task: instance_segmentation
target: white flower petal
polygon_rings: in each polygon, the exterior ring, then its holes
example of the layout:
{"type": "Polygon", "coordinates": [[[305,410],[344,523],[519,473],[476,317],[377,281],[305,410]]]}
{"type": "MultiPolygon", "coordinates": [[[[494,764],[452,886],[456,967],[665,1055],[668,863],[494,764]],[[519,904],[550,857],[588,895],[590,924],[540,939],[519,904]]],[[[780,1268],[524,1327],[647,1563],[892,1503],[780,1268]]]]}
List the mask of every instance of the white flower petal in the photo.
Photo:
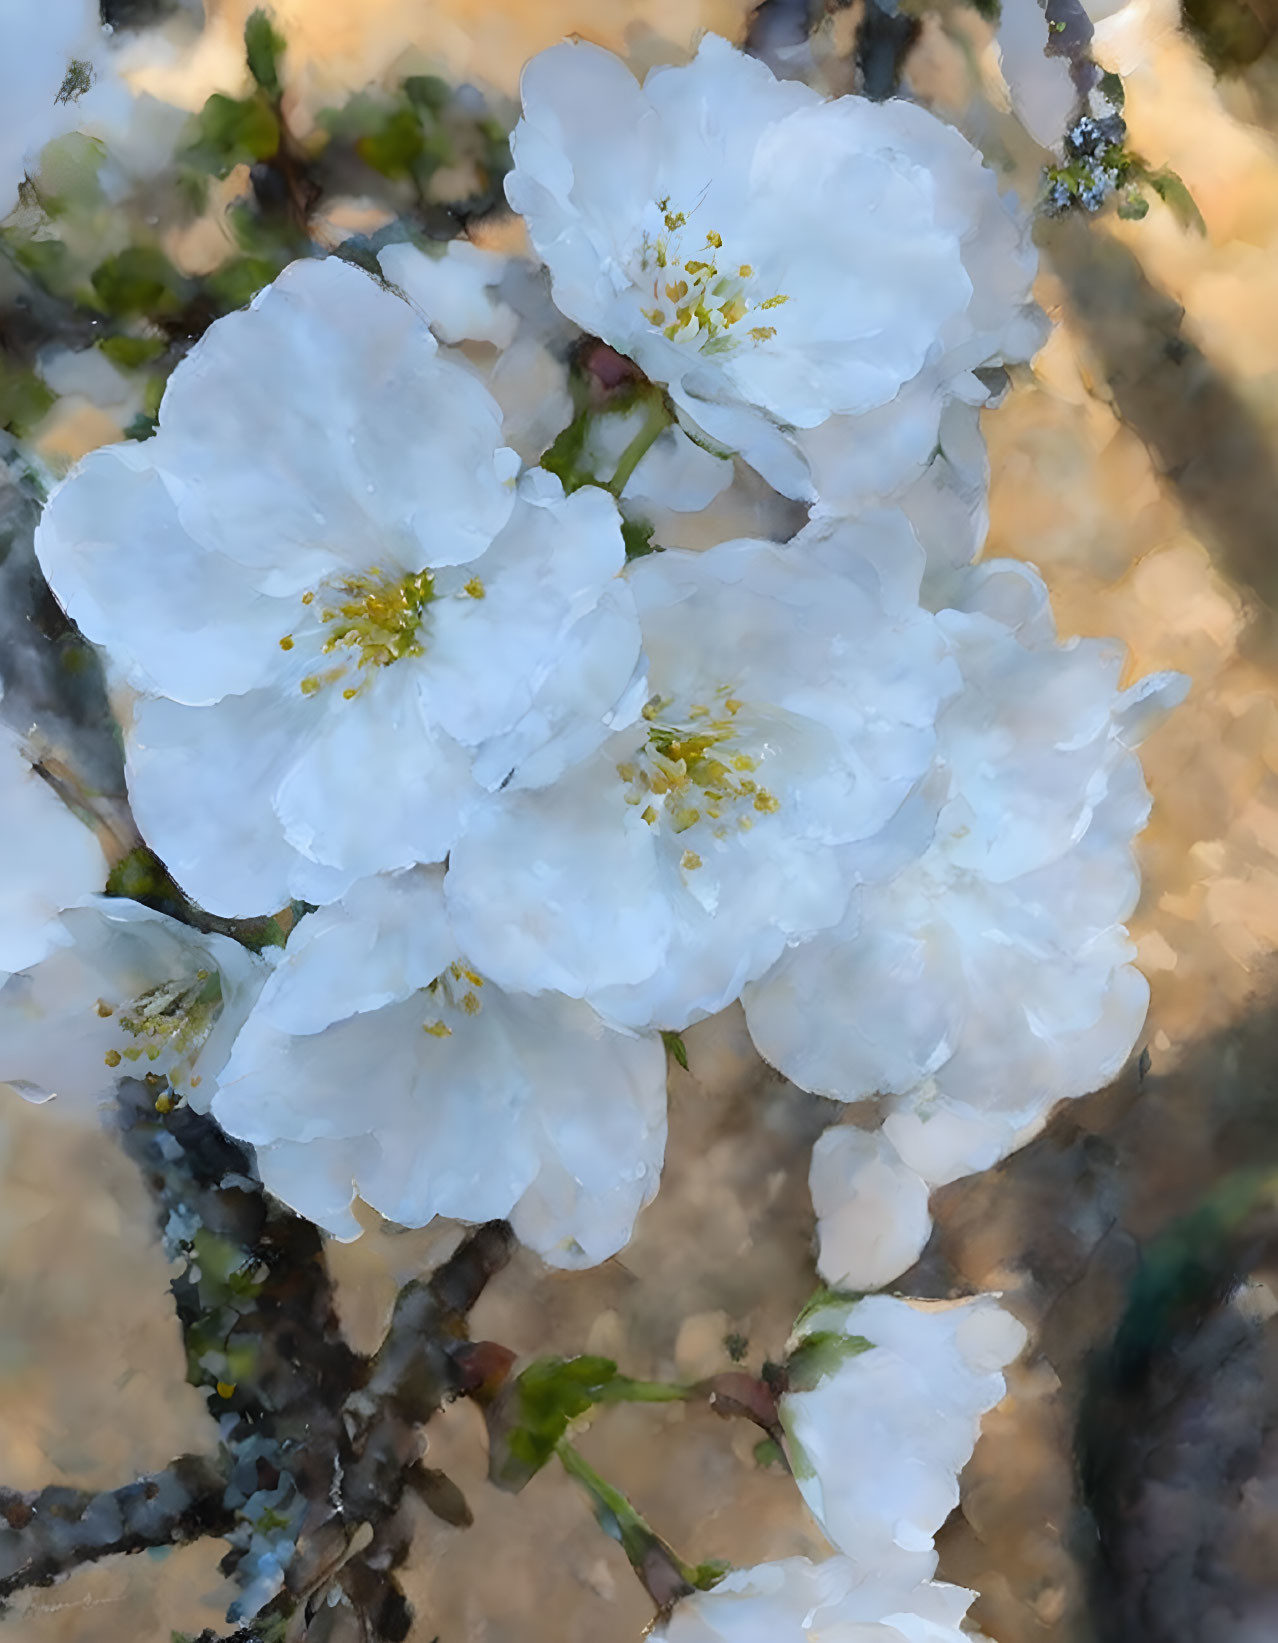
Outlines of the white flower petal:
{"type": "Polygon", "coordinates": [[[636,1214],[656,1189],[665,1137],[665,1055],[659,1040],[612,1032],[586,1006],[551,994],[535,999],[502,992],[460,957],[445,916],[439,870],[422,870],[404,878],[358,885],[344,902],[302,921],[257,1008],[241,1033],[214,1109],[224,1127],[259,1147],[259,1166],[269,1189],[346,1237],[356,1230],[348,1208],[356,1193],[393,1221],[420,1226],[438,1214],[474,1220],[513,1216],[522,1235],[556,1265],[586,1265],[605,1258],[626,1243],[636,1214]]]}
{"type": "Polygon", "coordinates": [[[830,1306],[806,1318],[800,1338],[846,1335],[872,1344],[843,1356],[808,1390],[786,1392],[779,1413],[791,1447],[799,1489],[835,1546],[865,1570],[890,1572],[896,1566],[915,1572],[919,1559],[933,1558],[932,1538],[959,1500],[958,1476],[975,1448],[982,1415],[1001,1401],[1006,1387],[1000,1370],[1022,1350],[1026,1331],[988,1295],[961,1302],[920,1302],[875,1295],[853,1304],[830,1306]]]}
{"type": "Polygon", "coordinates": [[[1150,808],[1138,761],[1129,748],[1186,688],[1178,675],[1158,675],[1119,692],[1122,649],[1097,641],[1056,642],[1045,589],[1029,567],[991,561],[955,577],[956,607],[939,613],[962,671],[963,687],[937,720],[937,763],[917,802],[933,786],[940,800],[933,841],[916,860],[863,886],[844,923],[786,951],[770,974],[744,991],[747,1020],[760,1052],[803,1087],[850,1101],[878,1093],[893,1098],[885,1132],[910,1168],[933,1185],[988,1166],[1034,1133],[1056,1102],[1100,1087],[1119,1070],[1139,1034],[1149,996],[1122,923],[1134,908],[1140,881],[1131,846],[1150,808]]]}
{"type": "Polygon", "coordinates": [[[667,552],[638,561],[628,573],[643,629],[654,695],[642,722],[619,734],[547,792],[504,789],[483,808],[451,854],[446,893],[464,946],[504,986],[584,996],[610,1019],[631,1027],[680,1027],[727,1004],[780,955],[783,946],[839,919],[860,868],[848,845],[873,839],[893,821],[930,758],[935,711],[953,676],[931,618],[902,599],[887,616],[877,575],[844,576],[799,551],[740,541],[699,553],[667,552]]]}
{"type": "Polygon", "coordinates": [[[378,261],[386,278],[402,290],[441,342],[454,344],[469,341],[489,342],[503,349],[513,341],[518,325],[518,315],[493,294],[505,271],[508,258],[456,238],[430,252],[408,243],[387,246],[379,255],[378,261]]]}
{"type": "Polygon", "coordinates": [[[903,1643],[962,1643],[970,1634],[961,1630],[961,1622],[975,1594],[968,1590],[894,1572],[884,1577],[847,1558],[833,1557],[815,1564],[801,1557],[731,1571],[710,1591],[696,1593],[680,1601],[653,1637],[653,1643],[903,1643]]]}
{"type": "Polygon", "coordinates": [[[840,1125],[827,1129],[814,1145],[809,1180],[813,1204],[818,1220],[818,1271],[831,1287],[864,1290],[877,1289],[899,1276],[919,1258],[931,1233],[928,1186],[902,1160],[884,1134],[840,1125]]]}
{"type": "Polygon", "coordinates": [[[104,888],[108,867],[97,836],[70,811],[28,761],[17,738],[6,726],[0,726],[0,816],[5,848],[0,883],[0,973],[21,970],[39,961],[58,938],[57,915],[104,888]]]}
{"type": "Polygon", "coordinates": [[[130,900],[96,897],[90,904],[67,911],[58,924],[56,949],[38,964],[9,979],[0,992],[0,1077],[36,1100],[56,1096],[79,1106],[107,1099],[118,1076],[158,1073],[200,1110],[206,1109],[234,1039],[268,973],[268,963],[224,936],[203,934],[130,900]],[[141,1030],[138,1024],[153,1017],[154,1031],[141,1030]]]}
{"type": "Polygon", "coordinates": [[[846,97],[827,102],[796,81],[777,81],[763,64],[708,34],[691,64],[651,71],[641,88],[617,59],[588,44],[558,46],[532,60],[522,80],[523,116],[511,140],[515,163],[506,191],[552,275],[555,300],[567,315],[636,361],[652,380],[666,384],[682,416],[725,450],[738,452],[787,497],[827,502],[833,512],[898,493],[919,477],[931,458],[947,401],[987,397],[973,370],[1035,347],[1039,332],[1025,320],[1035,260],[1025,225],[966,140],[918,107],[846,97]]]}

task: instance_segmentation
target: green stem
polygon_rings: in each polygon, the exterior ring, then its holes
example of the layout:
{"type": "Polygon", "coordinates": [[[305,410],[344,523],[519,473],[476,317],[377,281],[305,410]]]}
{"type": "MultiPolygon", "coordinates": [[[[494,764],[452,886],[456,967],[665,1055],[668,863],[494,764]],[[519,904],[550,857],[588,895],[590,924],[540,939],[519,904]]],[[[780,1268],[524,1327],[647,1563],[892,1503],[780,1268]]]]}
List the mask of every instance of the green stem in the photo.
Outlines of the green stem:
{"type": "Polygon", "coordinates": [[[606,488],[619,499],[639,463],[660,434],[671,423],[672,418],[663,393],[655,391],[646,397],[645,415],[643,423],[621,455],[613,475],[606,488]]]}
{"type": "Polygon", "coordinates": [[[696,1388],[661,1382],[637,1380],[622,1376],[618,1376],[601,1389],[597,1401],[601,1403],[624,1402],[647,1403],[660,1403],[688,1401],[700,1396],[696,1388]]]}
{"type": "Polygon", "coordinates": [[[662,1540],[622,1493],[604,1480],[565,1437],[556,1444],[556,1452],[567,1474],[582,1486],[591,1500],[594,1515],[602,1530],[620,1544],[635,1572],[660,1609],[666,1609],[680,1597],[712,1587],[726,1571],[723,1564],[709,1563],[693,1566],[686,1563],[662,1540]]]}

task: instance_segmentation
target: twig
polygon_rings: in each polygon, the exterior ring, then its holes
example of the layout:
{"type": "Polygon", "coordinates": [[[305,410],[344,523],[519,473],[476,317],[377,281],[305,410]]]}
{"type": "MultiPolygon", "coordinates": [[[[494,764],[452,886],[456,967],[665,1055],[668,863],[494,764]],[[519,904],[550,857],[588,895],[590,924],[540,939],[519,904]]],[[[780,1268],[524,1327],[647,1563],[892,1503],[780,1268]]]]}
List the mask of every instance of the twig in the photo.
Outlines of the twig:
{"type": "Polygon", "coordinates": [[[199,1457],[185,1455],[160,1472],[112,1491],[96,1492],[53,1485],[29,1494],[0,1489],[0,1601],[23,1588],[53,1585],[79,1566],[105,1557],[183,1543],[231,1531],[235,1515],[225,1503],[227,1476],[215,1462],[199,1457]]]}

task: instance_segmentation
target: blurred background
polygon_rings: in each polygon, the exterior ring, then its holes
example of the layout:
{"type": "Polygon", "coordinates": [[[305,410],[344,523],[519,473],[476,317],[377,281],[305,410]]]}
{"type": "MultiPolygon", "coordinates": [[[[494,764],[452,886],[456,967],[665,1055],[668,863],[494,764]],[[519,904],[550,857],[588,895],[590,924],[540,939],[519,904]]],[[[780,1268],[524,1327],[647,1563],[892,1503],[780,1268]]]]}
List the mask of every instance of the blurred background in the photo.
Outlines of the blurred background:
{"type": "MultiPolygon", "coordinates": [[[[1270,999],[1278,969],[1278,145],[1278,11],[1260,0],[1134,0],[1097,23],[1094,55],[1124,80],[1131,148],[1182,178],[1206,224],[1202,235],[1157,203],[1144,219],[1040,219],[1040,299],[1055,327],[1038,359],[983,422],[993,471],[988,553],[1031,559],[1049,582],[1062,634],[1117,634],[1131,649],[1131,675],[1170,666],[1193,676],[1193,694],[1144,749],[1154,817],[1140,845],[1146,885],[1133,930],[1154,997],[1142,1049],[1113,1087],[1060,1111],[1041,1137],[998,1169],[936,1193],[937,1233],[902,1290],[938,1296],[998,1288],[1031,1329],[1031,1343],[964,1479],[964,1502],[942,1535],[941,1575],[979,1590],[973,1618],[996,1643],[1273,1643],[1278,1622],[1278,1225],[1247,1171],[1278,1168],[1278,1042],[1270,999]]],[[[697,1376],[776,1355],[815,1282],[807,1153],[837,1109],[793,1090],[756,1059],[736,1009],[687,1033],[688,1071],[671,1066],[671,1138],[664,1184],[624,1254],[589,1274],[553,1274],[522,1253],[482,1299],[473,1330],[520,1350],[605,1352],[631,1374],[697,1376]]],[[[144,1188],[109,1136],[0,1093],[0,1483],[110,1487],[214,1441],[201,1395],[184,1381],[184,1357],[144,1188]]],[[[570,1482],[549,1467],[517,1498],[488,1487],[481,1417],[461,1403],[431,1426],[431,1455],[466,1491],[476,1522],[463,1532],[423,1515],[406,1582],[422,1643],[626,1643],[643,1635],[650,1603],[570,1482]]],[[[368,83],[424,71],[479,88],[497,119],[511,121],[522,62],[571,32],[622,52],[636,69],[685,58],[703,28],[744,41],[755,7],[731,0],[275,0],[296,129],[368,83]]],[[[744,1563],[824,1549],[784,1472],[756,1462],[754,1429],[677,1405],[607,1409],[581,1441],[585,1453],[685,1555],[744,1563]]],[[[0,1627],[11,1643],[158,1639],[222,1624],[228,1593],[211,1543],[111,1562],[19,1599],[0,1627]]],[[[964,129],[1028,201],[1036,197],[1046,155],[1011,117],[990,21],[960,5],[895,22],[903,89],[964,129]]],[[[332,1249],[343,1317],[357,1347],[377,1344],[397,1286],[452,1246],[452,1227],[400,1233],[370,1218],[364,1240],[332,1249]]],[[[246,0],[207,0],[207,24],[148,66],[146,89],[187,109],[241,76],[246,0]]],[[[118,431],[90,397],[66,395],[30,436],[55,470],[118,431]]],[[[856,90],[872,67],[858,51],[859,1],[822,13],[811,51],[822,84],[856,90]]],[[[332,236],[365,226],[357,200],[334,216],[332,236]]],[[[476,239],[511,244],[509,225],[479,221],[476,239]]],[[[198,267],[195,243],[166,247],[180,267],[198,267]]],[[[775,6],[766,18],[784,47],[791,21],[775,6]]]]}

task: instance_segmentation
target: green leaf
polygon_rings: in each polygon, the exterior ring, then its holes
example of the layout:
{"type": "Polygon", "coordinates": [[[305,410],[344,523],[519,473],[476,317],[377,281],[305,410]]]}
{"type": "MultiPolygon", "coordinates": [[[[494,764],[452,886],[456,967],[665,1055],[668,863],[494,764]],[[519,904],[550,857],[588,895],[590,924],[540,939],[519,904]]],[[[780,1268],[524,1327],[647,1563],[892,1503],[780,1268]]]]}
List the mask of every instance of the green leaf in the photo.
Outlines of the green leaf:
{"type": "Polygon", "coordinates": [[[126,439],[141,442],[153,437],[158,427],[158,419],[139,413],[123,430],[126,439]]]}
{"type": "Polygon", "coordinates": [[[434,118],[444,111],[451,98],[451,91],[447,82],[435,76],[420,75],[407,77],[403,83],[403,92],[413,105],[434,118]]]}
{"type": "Polygon", "coordinates": [[[1120,218],[1126,220],[1142,220],[1149,212],[1149,201],[1138,193],[1128,193],[1120,202],[1117,209],[1120,218]]]}
{"type": "Polygon", "coordinates": [[[666,1049],[672,1058],[686,1071],[689,1065],[685,1042],[679,1033],[671,1031],[662,1031],[661,1036],[666,1049]]]}
{"type": "Polygon", "coordinates": [[[1121,112],[1125,104],[1125,90],[1123,82],[1119,75],[1111,71],[1107,71],[1101,75],[1098,88],[1103,96],[1107,99],[1114,109],[1121,112]]]}
{"type": "Polygon", "coordinates": [[[101,339],[96,346],[114,364],[122,369],[133,370],[152,362],[165,352],[167,345],[164,339],[121,334],[101,339]]]}
{"type": "Polygon", "coordinates": [[[198,116],[196,133],[186,152],[188,162],[218,177],[225,177],[238,164],[250,164],[273,157],[279,149],[280,127],[276,115],[259,94],[238,100],[216,92],[209,97],[198,116]]]}
{"type": "Polygon", "coordinates": [[[1190,192],[1178,174],[1169,168],[1164,167],[1157,171],[1145,173],[1145,179],[1178,219],[1182,226],[1205,236],[1206,224],[1190,192]]]}
{"type": "Polygon", "coordinates": [[[796,1391],[812,1390],[826,1375],[834,1373],[847,1361],[873,1348],[874,1343],[863,1337],[830,1331],[818,1331],[806,1337],[786,1362],[789,1389],[796,1391]]]}
{"type": "Polygon", "coordinates": [[[106,157],[106,146],[99,140],[77,131],[56,139],[45,146],[40,155],[37,189],[40,203],[49,218],[64,216],[69,212],[92,210],[103,199],[99,173],[106,157]]]}
{"type": "Polygon", "coordinates": [[[132,246],[100,263],[91,276],[92,286],[104,308],[111,314],[123,317],[142,315],[152,316],[175,313],[181,306],[184,298],[186,282],[162,251],[152,246],[132,246]]]}
{"type": "Polygon", "coordinates": [[[205,280],[205,288],[224,313],[246,306],[259,291],[273,280],[279,271],[279,264],[266,258],[248,255],[232,259],[208,275],[205,280]]]}
{"type": "Polygon", "coordinates": [[[0,358],[0,427],[20,435],[27,433],[39,422],[58,397],[33,369],[9,365],[0,358]]]}
{"type": "Polygon", "coordinates": [[[167,376],[163,373],[154,373],[146,381],[143,393],[143,413],[149,417],[158,421],[160,407],[167,383],[167,376]]]}
{"type": "Polygon", "coordinates": [[[377,129],[360,137],[355,146],[359,157],[373,169],[390,180],[412,178],[426,151],[426,140],[418,113],[412,108],[405,107],[392,111],[377,129]]]}
{"type": "Polygon", "coordinates": [[[571,1422],[587,1412],[617,1378],[617,1365],[611,1360],[590,1354],[572,1358],[548,1357],[536,1360],[507,1386],[490,1414],[490,1475],[493,1482],[506,1489],[518,1491],[547,1463],[571,1422]]]}
{"type": "Polygon", "coordinates": [[[257,85],[271,98],[279,97],[281,89],[279,70],[280,62],[286,48],[286,40],[274,27],[268,13],[261,8],[251,14],[245,26],[244,41],[249,71],[257,85]]]}
{"type": "Polygon", "coordinates": [[[64,286],[72,274],[72,261],[67,246],[58,238],[21,238],[14,234],[6,236],[15,261],[21,269],[47,289],[58,290],[64,286]]]}

